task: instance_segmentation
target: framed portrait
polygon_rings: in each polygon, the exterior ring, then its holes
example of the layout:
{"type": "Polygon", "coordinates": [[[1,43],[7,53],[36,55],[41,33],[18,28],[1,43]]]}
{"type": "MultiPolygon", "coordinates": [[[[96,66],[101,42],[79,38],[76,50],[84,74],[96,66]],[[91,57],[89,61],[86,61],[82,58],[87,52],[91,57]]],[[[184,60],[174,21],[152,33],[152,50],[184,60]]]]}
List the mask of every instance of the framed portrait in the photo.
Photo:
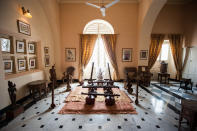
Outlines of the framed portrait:
{"type": "Polygon", "coordinates": [[[1,50],[3,52],[8,52],[9,54],[10,51],[11,45],[10,42],[11,44],[10,40],[11,39],[4,38],[0,38],[1,50]]]}
{"type": "Polygon", "coordinates": [[[140,53],[140,60],[147,60],[148,56],[148,50],[141,50],[140,53]]]}
{"type": "Polygon", "coordinates": [[[49,53],[49,47],[44,47],[44,51],[45,55],[48,55],[49,53]]]}
{"type": "Polygon", "coordinates": [[[65,51],[66,61],[71,62],[75,62],[76,60],[76,48],[66,48],[65,51]]]}
{"type": "Polygon", "coordinates": [[[23,41],[16,40],[16,52],[19,53],[24,53],[25,51],[25,42],[23,41]]]}
{"type": "Polygon", "coordinates": [[[4,69],[5,73],[12,73],[13,71],[13,60],[3,60],[4,65],[4,69]]]}
{"type": "Polygon", "coordinates": [[[31,54],[35,54],[35,44],[33,43],[29,43],[28,46],[28,52],[31,54]]]}
{"type": "Polygon", "coordinates": [[[18,70],[21,71],[26,70],[26,60],[24,59],[18,59],[18,70]]]}
{"type": "Polygon", "coordinates": [[[45,67],[49,67],[50,65],[50,56],[49,55],[45,55],[45,67]]]}
{"type": "Polygon", "coordinates": [[[35,69],[36,65],[36,59],[34,58],[30,58],[29,61],[29,65],[30,69],[35,69]]]}
{"type": "Polygon", "coordinates": [[[122,48],[122,61],[125,62],[131,62],[132,60],[132,48],[122,48]]]}
{"type": "Polygon", "coordinates": [[[22,21],[18,20],[17,21],[18,29],[19,33],[26,34],[24,35],[29,35],[30,37],[31,33],[30,25],[22,21]]]}

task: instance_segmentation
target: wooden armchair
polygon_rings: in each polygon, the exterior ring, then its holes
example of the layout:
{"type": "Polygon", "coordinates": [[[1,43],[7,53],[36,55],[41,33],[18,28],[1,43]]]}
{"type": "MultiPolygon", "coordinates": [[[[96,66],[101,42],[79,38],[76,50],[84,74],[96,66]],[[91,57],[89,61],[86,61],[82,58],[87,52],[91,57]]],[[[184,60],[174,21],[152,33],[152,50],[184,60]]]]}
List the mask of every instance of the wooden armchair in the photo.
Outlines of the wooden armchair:
{"type": "Polygon", "coordinates": [[[69,66],[63,74],[62,80],[64,84],[64,82],[65,78],[67,82],[72,83],[74,73],[75,69],[73,66],[70,66],[70,68],[69,66]]]}
{"type": "Polygon", "coordinates": [[[190,129],[190,130],[194,130],[194,129],[197,125],[197,101],[191,100],[182,99],[181,103],[182,107],[179,120],[179,131],[180,131],[181,125],[183,118],[187,120],[187,123],[189,123],[190,129]]]}
{"type": "Polygon", "coordinates": [[[124,71],[126,76],[126,86],[129,93],[132,94],[133,90],[131,87],[132,87],[132,82],[136,82],[137,76],[137,68],[135,67],[125,67],[124,71]]]}
{"type": "Polygon", "coordinates": [[[151,77],[154,75],[150,72],[150,70],[148,66],[138,66],[138,73],[139,79],[141,84],[145,86],[150,86],[151,77]]]}
{"type": "Polygon", "coordinates": [[[193,83],[192,84],[191,79],[187,79],[183,78],[180,80],[180,86],[178,90],[181,88],[187,91],[187,90],[191,90],[193,93],[192,89],[193,83]]]}

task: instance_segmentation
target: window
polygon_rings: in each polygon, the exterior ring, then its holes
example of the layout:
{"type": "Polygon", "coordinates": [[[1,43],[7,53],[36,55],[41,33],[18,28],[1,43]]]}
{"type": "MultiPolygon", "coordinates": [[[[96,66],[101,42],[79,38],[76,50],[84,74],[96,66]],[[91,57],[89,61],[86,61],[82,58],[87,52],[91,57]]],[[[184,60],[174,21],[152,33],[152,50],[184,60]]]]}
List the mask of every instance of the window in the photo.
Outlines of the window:
{"type": "Polygon", "coordinates": [[[93,79],[97,78],[97,74],[99,73],[99,70],[101,70],[103,75],[104,79],[108,79],[109,77],[108,68],[107,63],[109,63],[111,72],[112,74],[113,70],[111,64],[109,60],[108,55],[105,49],[102,38],[101,39],[101,34],[114,34],[114,32],[113,28],[110,23],[109,23],[106,21],[97,19],[90,22],[85,26],[83,33],[86,34],[98,34],[98,37],[96,41],[92,56],[87,66],[84,70],[83,80],[84,79],[89,79],[90,77],[92,65],[93,61],[94,63],[93,79]]]}
{"type": "Polygon", "coordinates": [[[169,49],[170,45],[169,40],[164,40],[164,43],[162,45],[161,51],[157,59],[159,61],[167,61],[169,56],[169,51],[170,47],[169,49]]]}

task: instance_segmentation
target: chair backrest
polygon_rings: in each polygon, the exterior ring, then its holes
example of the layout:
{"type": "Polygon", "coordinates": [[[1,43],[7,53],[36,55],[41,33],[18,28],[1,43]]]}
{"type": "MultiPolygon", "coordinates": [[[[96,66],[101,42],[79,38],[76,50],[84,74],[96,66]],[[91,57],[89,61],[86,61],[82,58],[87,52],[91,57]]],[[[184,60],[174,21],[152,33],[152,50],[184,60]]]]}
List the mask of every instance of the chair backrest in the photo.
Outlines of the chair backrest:
{"type": "Polygon", "coordinates": [[[67,73],[67,74],[71,75],[75,74],[74,73],[75,68],[73,66],[69,66],[71,67],[68,67],[66,71],[67,73]]]}
{"type": "Polygon", "coordinates": [[[142,73],[143,72],[150,72],[149,68],[147,67],[149,66],[138,66],[138,74],[142,73]]]}
{"type": "Polygon", "coordinates": [[[126,76],[127,75],[129,74],[127,73],[133,72],[135,77],[136,75],[137,77],[137,68],[135,67],[125,67],[124,71],[126,76]]]}

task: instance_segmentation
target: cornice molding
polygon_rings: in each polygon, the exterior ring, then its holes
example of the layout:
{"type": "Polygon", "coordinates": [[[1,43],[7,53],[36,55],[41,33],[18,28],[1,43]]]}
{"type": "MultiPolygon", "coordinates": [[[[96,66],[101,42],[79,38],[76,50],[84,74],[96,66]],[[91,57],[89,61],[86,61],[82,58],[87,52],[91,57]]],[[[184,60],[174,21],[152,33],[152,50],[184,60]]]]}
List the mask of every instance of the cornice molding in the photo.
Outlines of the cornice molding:
{"type": "MultiPolygon", "coordinates": [[[[88,2],[95,3],[99,3],[99,0],[57,0],[60,4],[67,3],[83,3],[88,2]]],[[[139,0],[120,0],[119,4],[120,3],[139,3],[139,0]]],[[[112,0],[104,0],[104,3],[108,3],[112,2],[112,0]]]]}

